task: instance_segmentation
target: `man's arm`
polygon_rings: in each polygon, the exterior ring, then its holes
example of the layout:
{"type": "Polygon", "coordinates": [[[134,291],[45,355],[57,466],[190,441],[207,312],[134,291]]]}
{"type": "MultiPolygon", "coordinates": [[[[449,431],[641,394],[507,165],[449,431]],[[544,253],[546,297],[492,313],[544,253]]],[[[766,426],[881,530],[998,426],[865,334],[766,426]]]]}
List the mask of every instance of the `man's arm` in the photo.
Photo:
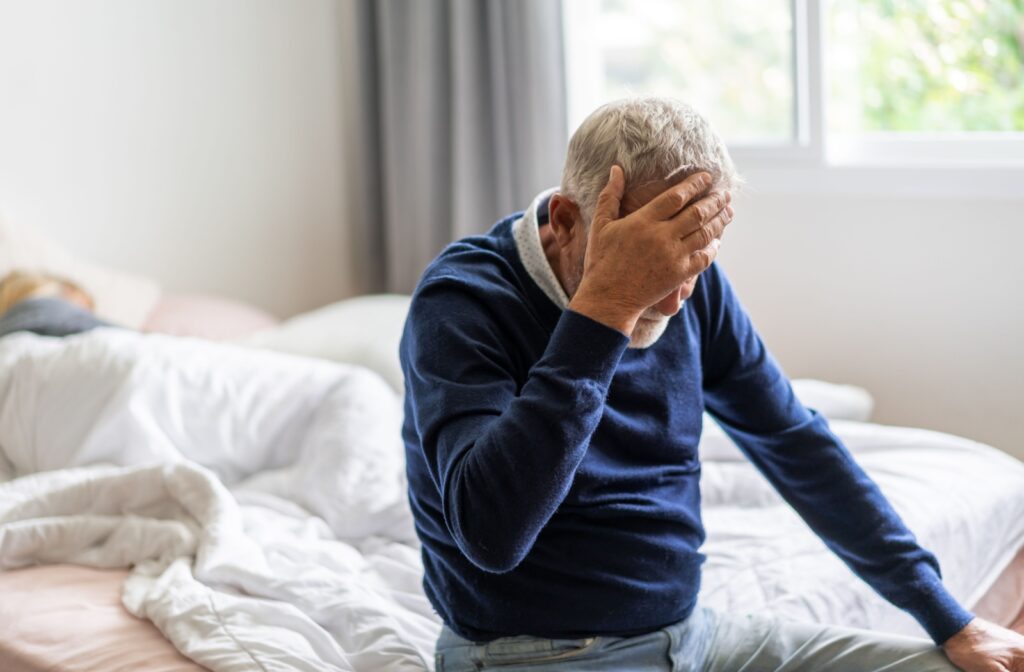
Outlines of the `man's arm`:
{"type": "Polygon", "coordinates": [[[944,589],[936,557],[922,548],[875,484],[857,464],[820,415],[806,409],[795,396],[783,372],[765,348],[722,272],[714,267],[702,276],[708,293],[708,318],[704,338],[705,405],[745,454],[829,547],[859,576],[892,603],[914,615],[935,642],[940,644],[965,627],[973,617],[944,589]]]}
{"type": "Polygon", "coordinates": [[[424,457],[441,497],[446,525],[461,551],[478,567],[496,573],[511,571],[526,557],[541,531],[565,497],[604,410],[604,400],[615,369],[629,340],[622,333],[574,312],[565,310],[546,348],[519,390],[511,355],[506,353],[508,335],[491,311],[502,304],[488,305],[457,281],[443,278],[426,282],[414,296],[402,346],[403,365],[424,457]]]}

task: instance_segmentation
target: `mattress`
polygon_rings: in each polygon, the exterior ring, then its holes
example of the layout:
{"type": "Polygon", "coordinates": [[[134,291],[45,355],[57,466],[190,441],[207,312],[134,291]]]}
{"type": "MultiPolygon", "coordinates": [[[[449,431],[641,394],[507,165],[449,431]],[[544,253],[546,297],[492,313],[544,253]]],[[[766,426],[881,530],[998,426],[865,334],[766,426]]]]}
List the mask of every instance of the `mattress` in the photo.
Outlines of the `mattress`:
{"type": "Polygon", "coordinates": [[[52,565],[0,572],[0,634],[0,669],[4,672],[60,672],[99,671],[194,672],[207,670],[182,656],[151,622],[132,617],[122,606],[120,597],[127,570],[102,570],[70,565],[52,565]]]}
{"type": "Polygon", "coordinates": [[[991,621],[1011,628],[1024,634],[1024,549],[1021,549],[1013,560],[993,583],[987,592],[973,607],[973,611],[979,616],[991,621]]]}
{"type": "MultiPolygon", "coordinates": [[[[100,570],[70,565],[52,565],[0,573],[0,593],[6,598],[0,605],[0,632],[6,633],[0,642],[0,670],[7,672],[72,672],[90,670],[144,670],[148,672],[192,672],[206,669],[186,659],[148,622],[130,616],[120,605],[121,586],[128,572],[121,570],[100,570]]],[[[973,609],[980,616],[1024,632],[1024,552],[1023,548],[973,609]]]]}

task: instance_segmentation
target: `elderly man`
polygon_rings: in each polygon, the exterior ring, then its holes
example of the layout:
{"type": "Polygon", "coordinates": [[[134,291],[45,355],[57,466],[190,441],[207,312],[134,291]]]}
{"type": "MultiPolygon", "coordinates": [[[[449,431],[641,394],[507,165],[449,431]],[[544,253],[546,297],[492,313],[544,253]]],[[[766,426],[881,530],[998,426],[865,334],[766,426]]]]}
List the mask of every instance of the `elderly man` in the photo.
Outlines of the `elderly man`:
{"type": "Polygon", "coordinates": [[[714,258],[724,229],[733,216],[729,193],[736,177],[725,147],[702,118],[686,105],[658,98],[606,104],[586,119],[570,141],[561,188],[540,194],[525,212],[499,221],[487,234],[453,243],[428,267],[414,295],[400,350],[406,385],[405,438],[411,501],[423,550],[426,593],[446,624],[437,643],[436,668],[444,672],[469,670],[954,670],[951,660],[965,670],[1024,670],[1024,637],[973,617],[943,587],[936,558],[921,546],[820,416],[802,406],[759,337],[714,258]],[[855,572],[885,597],[914,616],[937,644],[845,628],[710,611],[697,605],[704,534],[700,513],[698,444],[704,410],[709,411],[797,512],[855,572]]]}

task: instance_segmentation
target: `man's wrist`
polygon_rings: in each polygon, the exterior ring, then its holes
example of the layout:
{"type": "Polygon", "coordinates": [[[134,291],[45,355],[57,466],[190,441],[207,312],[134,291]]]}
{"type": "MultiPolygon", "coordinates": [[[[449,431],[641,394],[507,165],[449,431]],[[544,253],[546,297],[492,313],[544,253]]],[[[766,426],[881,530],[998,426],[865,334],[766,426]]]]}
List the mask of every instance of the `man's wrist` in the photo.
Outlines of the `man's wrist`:
{"type": "Polygon", "coordinates": [[[922,560],[911,566],[908,573],[902,575],[902,585],[911,591],[904,594],[898,605],[913,616],[919,622],[935,643],[940,645],[958,633],[974,619],[974,614],[964,609],[948,590],[943,583],[937,567],[934,561],[922,560]]]}
{"type": "Polygon", "coordinates": [[[619,306],[615,302],[596,300],[578,291],[569,302],[568,308],[595,321],[617,330],[627,336],[631,336],[639,315],[637,311],[619,306]]]}
{"type": "Polygon", "coordinates": [[[975,617],[970,620],[965,626],[951,636],[939,645],[944,648],[948,645],[952,648],[959,646],[963,646],[965,643],[975,639],[980,635],[979,620],[975,617]]]}

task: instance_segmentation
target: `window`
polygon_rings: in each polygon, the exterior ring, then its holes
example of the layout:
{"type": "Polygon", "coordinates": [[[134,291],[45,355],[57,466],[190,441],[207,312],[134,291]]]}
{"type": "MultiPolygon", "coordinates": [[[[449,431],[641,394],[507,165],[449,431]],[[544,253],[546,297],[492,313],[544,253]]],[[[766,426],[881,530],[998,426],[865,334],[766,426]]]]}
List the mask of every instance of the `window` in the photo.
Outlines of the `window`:
{"type": "Polygon", "coordinates": [[[567,54],[570,84],[570,128],[574,128],[600,103],[638,93],[684,97],[710,119],[723,136],[742,144],[790,143],[795,135],[792,16],[789,0],[719,0],[715,2],[664,0],[564,0],[567,54]]]}
{"type": "Polygon", "coordinates": [[[634,94],[672,95],[689,101],[705,114],[727,141],[741,168],[781,162],[791,166],[983,166],[1024,171],[1024,2],[1020,0],[690,0],[563,0],[570,128],[603,101],[634,94]]]}

